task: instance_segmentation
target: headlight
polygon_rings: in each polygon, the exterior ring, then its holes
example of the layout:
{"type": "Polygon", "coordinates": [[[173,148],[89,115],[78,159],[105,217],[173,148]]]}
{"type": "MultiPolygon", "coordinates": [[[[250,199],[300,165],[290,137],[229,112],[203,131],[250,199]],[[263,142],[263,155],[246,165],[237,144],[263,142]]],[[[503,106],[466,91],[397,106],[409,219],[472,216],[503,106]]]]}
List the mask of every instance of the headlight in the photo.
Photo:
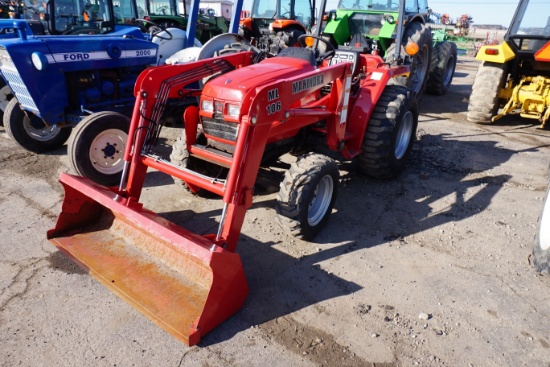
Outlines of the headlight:
{"type": "Polygon", "coordinates": [[[213,100],[207,99],[203,99],[201,102],[201,110],[205,111],[206,112],[213,113],[213,100]]]}
{"type": "Polygon", "coordinates": [[[238,119],[240,114],[240,105],[232,104],[228,104],[227,109],[227,113],[231,118],[238,119]]]}
{"type": "Polygon", "coordinates": [[[395,22],[395,20],[393,16],[389,15],[386,17],[386,21],[391,24],[394,24],[395,22]]]}
{"type": "Polygon", "coordinates": [[[43,70],[47,67],[48,63],[47,57],[42,53],[40,52],[33,52],[31,56],[32,62],[34,66],[37,70],[43,70]]]}

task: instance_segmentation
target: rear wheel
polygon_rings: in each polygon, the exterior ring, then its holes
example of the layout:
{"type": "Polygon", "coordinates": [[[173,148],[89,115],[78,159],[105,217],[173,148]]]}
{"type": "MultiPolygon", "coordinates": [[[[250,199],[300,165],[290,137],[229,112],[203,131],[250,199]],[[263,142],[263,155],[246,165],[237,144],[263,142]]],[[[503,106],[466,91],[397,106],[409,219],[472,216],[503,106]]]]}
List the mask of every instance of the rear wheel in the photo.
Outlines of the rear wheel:
{"type": "Polygon", "coordinates": [[[455,70],[457,61],[457,47],[455,43],[449,42],[439,42],[434,48],[432,53],[431,70],[429,74],[426,90],[428,93],[436,95],[442,95],[446,94],[450,85],[451,85],[455,70]]]}
{"type": "Polygon", "coordinates": [[[130,119],[126,116],[116,112],[106,111],[92,114],[77,124],[74,134],[68,145],[68,155],[72,168],[80,175],[88,178],[97,183],[107,186],[115,186],[120,182],[124,163],[123,157],[128,138],[130,119]]]}
{"type": "Polygon", "coordinates": [[[293,235],[304,240],[310,240],[322,229],[328,219],[333,207],[336,198],[339,181],[339,172],[335,161],[328,157],[318,154],[310,153],[299,158],[286,172],[277,197],[277,217],[280,224],[293,235]]]}
{"type": "Polygon", "coordinates": [[[362,146],[362,152],[359,158],[359,167],[361,171],[372,177],[385,179],[395,177],[401,172],[410,153],[415,138],[418,121],[418,112],[410,91],[406,87],[398,86],[386,86],[373,112],[367,127],[362,146]]]}
{"type": "Polygon", "coordinates": [[[36,153],[40,153],[52,150],[61,147],[67,140],[71,133],[71,127],[61,128],[54,125],[46,125],[41,118],[28,111],[25,113],[21,108],[16,98],[13,98],[7,105],[3,118],[4,126],[8,135],[21,146],[28,150],[36,153]]]}
{"type": "MultiPolygon", "coordinates": [[[[412,22],[406,29],[402,38],[403,42],[400,54],[403,57],[407,56],[404,47],[408,42],[413,42],[417,44],[419,48],[418,52],[413,56],[411,68],[411,72],[408,78],[404,77],[393,78],[393,82],[407,87],[415,93],[417,101],[420,101],[426,86],[431,59],[432,47],[432,38],[431,29],[427,27],[423,24],[418,22],[412,22]]],[[[384,59],[388,60],[394,56],[396,44],[394,43],[387,48],[384,59]]]]}
{"type": "Polygon", "coordinates": [[[488,62],[485,62],[480,65],[472,86],[472,91],[469,100],[467,119],[472,122],[479,123],[490,123],[492,117],[496,115],[500,106],[499,93],[505,85],[507,74],[505,64],[501,64],[488,62]]]}

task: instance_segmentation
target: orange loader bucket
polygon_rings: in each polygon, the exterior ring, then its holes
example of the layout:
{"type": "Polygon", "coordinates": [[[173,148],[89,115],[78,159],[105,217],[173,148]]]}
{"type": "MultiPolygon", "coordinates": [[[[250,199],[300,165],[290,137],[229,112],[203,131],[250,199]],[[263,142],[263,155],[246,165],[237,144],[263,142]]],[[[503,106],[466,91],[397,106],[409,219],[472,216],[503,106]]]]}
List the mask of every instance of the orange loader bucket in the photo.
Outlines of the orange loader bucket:
{"type": "Polygon", "coordinates": [[[86,178],[62,174],[60,180],[65,190],[65,198],[55,228],[48,231],[48,240],[109,289],[125,300],[165,330],[188,345],[196,345],[204,335],[229,317],[242,307],[248,292],[248,288],[239,255],[215,245],[207,238],[190,232],[141,207],[140,203],[128,203],[126,199],[117,196],[116,192],[96,184],[86,178]]]}

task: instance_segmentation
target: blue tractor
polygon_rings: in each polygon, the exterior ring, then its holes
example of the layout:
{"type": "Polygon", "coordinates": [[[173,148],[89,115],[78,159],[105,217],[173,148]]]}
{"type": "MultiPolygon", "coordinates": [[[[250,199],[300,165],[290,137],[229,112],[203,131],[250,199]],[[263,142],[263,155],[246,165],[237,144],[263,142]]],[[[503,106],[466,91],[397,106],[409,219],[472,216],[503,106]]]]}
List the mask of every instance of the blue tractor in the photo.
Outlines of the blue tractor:
{"type": "MultiPolygon", "coordinates": [[[[35,18],[23,20],[0,20],[0,29],[14,29],[15,37],[0,39],[0,73],[14,96],[8,103],[4,111],[3,121],[7,134],[25,149],[39,153],[55,149],[63,145],[70,137],[72,128],[83,123],[89,128],[80,131],[79,145],[73,147],[69,144],[69,155],[78,172],[104,184],[109,184],[121,169],[119,158],[123,151],[134,101],[134,84],[139,74],[149,66],[163,64],[167,58],[183,48],[201,45],[194,37],[187,37],[185,30],[170,28],[149,35],[141,25],[144,20],[138,18],[138,11],[135,0],[50,0],[46,3],[26,5],[35,18]],[[82,150],[83,133],[85,139],[99,139],[88,152],[71,152],[71,149],[82,150]],[[100,162],[95,161],[91,149],[97,150],[97,144],[103,144],[100,162]],[[89,172],[78,171],[79,166],[84,166],[89,172]]],[[[195,0],[196,7],[191,12],[188,32],[193,35],[199,0],[195,0]]],[[[170,110],[181,117],[182,105],[170,110]]]]}

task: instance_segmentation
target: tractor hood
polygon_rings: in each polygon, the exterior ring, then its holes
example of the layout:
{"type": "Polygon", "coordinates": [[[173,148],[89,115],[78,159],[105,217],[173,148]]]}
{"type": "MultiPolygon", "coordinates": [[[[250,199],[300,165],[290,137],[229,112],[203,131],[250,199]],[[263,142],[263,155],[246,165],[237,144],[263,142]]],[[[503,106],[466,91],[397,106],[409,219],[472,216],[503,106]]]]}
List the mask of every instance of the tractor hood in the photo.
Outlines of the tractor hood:
{"type": "Polygon", "coordinates": [[[144,39],[142,31],[135,27],[123,29],[119,32],[103,35],[30,36],[23,38],[4,39],[0,47],[0,72],[25,110],[31,111],[50,123],[56,123],[65,120],[64,113],[68,103],[67,87],[65,77],[66,73],[100,69],[114,69],[124,67],[146,67],[156,63],[158,45],[144,39]]]}
{"type": "Polygon", "coordinates": [[[229,72],[207,83],[204,87],[202,95],[208,97],[219,100],[246,103],[245,99],[256,89],[272,82],[279,81],[300,74],[312,71],[316,68],[308,61],[291,57],[276,57],[263,60],[259,63],[229,72]]]}

